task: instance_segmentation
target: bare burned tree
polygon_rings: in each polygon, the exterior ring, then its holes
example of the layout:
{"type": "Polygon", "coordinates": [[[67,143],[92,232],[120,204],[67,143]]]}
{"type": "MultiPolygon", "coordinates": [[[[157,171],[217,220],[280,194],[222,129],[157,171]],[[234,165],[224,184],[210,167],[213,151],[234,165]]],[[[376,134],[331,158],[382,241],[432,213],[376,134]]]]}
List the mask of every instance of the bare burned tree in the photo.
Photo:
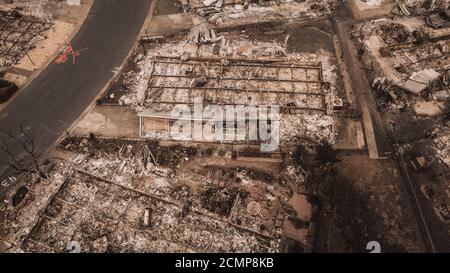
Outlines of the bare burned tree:
{"type": "Polygon", "coordinates": [[[8,166],[16,172],[16,174],[29,173],[34,173],[45,179],[47,178],[41,167],[42,166],[39,159],[41,155],[37,152],[35,142],[33,138],[23,126],[20,126],[20,131],[16,134],[11,133],[4,130],[0,130],[0,134],[6,138],[0,138],[0,153],[2,154],[0,158],[0,164],[8,166]],[[20,158],[12,152],[9,145],[7,140],[17,143],[26,154],[25,158],[20,158]]]}

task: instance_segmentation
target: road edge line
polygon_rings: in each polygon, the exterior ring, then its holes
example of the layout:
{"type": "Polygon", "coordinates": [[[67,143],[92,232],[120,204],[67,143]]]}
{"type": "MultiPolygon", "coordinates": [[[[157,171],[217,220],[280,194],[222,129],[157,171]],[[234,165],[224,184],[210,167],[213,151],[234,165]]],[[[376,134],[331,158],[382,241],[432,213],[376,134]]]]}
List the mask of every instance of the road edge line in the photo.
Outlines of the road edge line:
{"type": "MultiPolygon", "coordinates": [[[[106,83],[97,95],[89,105],[82,113],[70,126],[66,128],[65,132],[71,132],[78,123],[89,113],[94,109],[97,104],[97,102],[112,85],[117,79],[120,74],[114,74],[112,78],[106,83]]],[[[139,45],[139,40],[142,35],[146,30],[153,16],[158,0],[152,0],[150,7],[145,20],[139,32],[138,37],[131,48],[127,55],[123,61],[119,66],[122,67],[126,64],[133,53],[139,45]]],[[[59,144],[64,138],[66,135],[63,132],[50,146],[46,151],[42,153],[42,157],[41,160],[45,158],[53,152],[55,148],[57,148],[59,144]]]]}

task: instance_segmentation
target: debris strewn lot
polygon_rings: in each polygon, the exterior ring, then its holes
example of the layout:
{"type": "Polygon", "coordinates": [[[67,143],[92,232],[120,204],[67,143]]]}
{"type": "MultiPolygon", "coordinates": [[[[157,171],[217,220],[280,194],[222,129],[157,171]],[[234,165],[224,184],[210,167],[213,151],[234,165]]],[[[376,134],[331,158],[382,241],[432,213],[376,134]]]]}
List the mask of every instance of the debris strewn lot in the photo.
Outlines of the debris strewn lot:
{"type": "Polygon", "coordinates": [[[434,251],[448,249],[450,229],[448,218],[449,205],[448,192],[450,143],[448,138],[449,128],[450,99],[449,78],[450,74],[449,50],[450,42],[449,37],[450,5],[449,1],[398,1],[392,11],[393,17],[380,18],[355,25],[353,36],[360,49],[360,55],[368,77],[372,83],[373,94],[384,117],[386,125],[391,130],[391,137],[395,145],[397,156],[407,179],[413,184],[412,189],[417,192],[418,202],[422,207],[424,217],[430,226],[433,225],[434,251]]]}
{"type": "Polygon", "coordinates": [[[164,149],[155,143],[137,142],[122,142],[92,139],[68,139],[61,144],[62,151],[69,160],[57,161],[48,166],[49,179],[40,182],[38,178],[29,178],[30,194],[15,207],[3,206],[2,215],[7,219],[2,226],[2,235],[10,251],[53,252],[64,252],[69,241],[77,240],[85,252],[112,252],[269,252],[278,251],[283,233],[282,225],[289,217],[306,222],[311,220],[296,214],[288,203],[291,193],[291,189],[276,177],[268,183],[253,175],[257,170],[251,172],[237,169],[226,173],[228,178],[218,176],[222,167],[212,163],[202,167],[209,169],[206,173],[190,171],[184,165],[202,155],[196,149],[164,149]],[[24,242],[16,245],[7,242],[24,242]],[[84,153],[86,147],[90,153],[84,153]],[[221,181],[227,183],[225,188],[221,181]],[[173,157],[181,157],[178,161],[173,157]]]}
{"type": "MultiPolygon", "coordinates": [[[[420,189],[439,221],[448,223],[448,203],[444,167],[448,166],[448,100],[449,96],[448,27],[440,22],[439,11],[447,1],[432,1],[436,6],[428,7],[420,1],[351,1],[369,10],[388,3],[394,16],[354,24],[352,36],[362,61],[352,65],[364,67],[375,97],[396,151],[391,157],[377,160],[368,158],[358,102],[360,90],[352,90],[353,75],[349,75],[340,41],[347,38],[336,32],[334,16],[343,16],[341,1],[174,0],[158,4],[153,18],[126,65],[113,69],[116,77],[92,111],[61,142],[42,167],[42,173],[22,173],[16,187],[8,193],[5,203],[0,206],[0,250],[10,252],[66,252],[71,242],[78,242],[84,252],[365,252],[368,241],[379,241],[384,252],[421,252],[425,248],[404,185],[403,167],[396,160],[405,159],[409,169],[424,180],[434,173],[436,183],[423,183],[420,189]],[[276,106],[280,108],[280,146],[272,152],[261,151],[259,142],[251,139],[173,139],[167,133],[173,122],[171,111],[178,105],[186,105],[191,111],[199,101],[204,106],[276,106]],[[348,94],[357,94],[358,100],[350,98],[348,94]],[[345,74],[349,82],[343,83],[345,74]]],[[[196,118],[186,118],[191,126],[196,118]]],[[[231,131],[238,133],[236,126],[230,126],[231,131]]]]}
{"type": "MultiPolygon", "coordinates": [[[[103,104],[124,106],[132,109],[138,113],[150,109],[153,115],[170,112],[175,105],[184,104],[193,105],[196,98],[202,98],[205,107],[210,104],[251,106],[268,105],[278,105],[281,109],[280,137],[282,145],[308,141],[314,143],[324,140],[334,144],[336,134],[334,126],[332,102],[340,98],[336,88],[337,82],[336,67],[333,63],[333,53],[325,49],[320,49],[315,53],[297,52],[288,47],[289,41],[293,36],[287,30],[275,35],[266,34],[269,42],[250,38],[251,34],[235,32],[219,34],[205,26],[202,30],[197,27],[185,36],[175,37],[164,43],[149,44],[149,55],[137,54],[128,66],[129,70],[124,70],[118,82],[102,99],[103,104]]],[[[164,134],[158,134],[157,139],[168,139],[164,134]]],[[[252,35],[264,35],[261,30],[252,35]]]]}
{"type": "Polygon", "coordinates": [[[181,0],[187,12],[193,12],[205,18],[208,22],[223,26],[231,26],[244,23],[260,23],[269,21],[292,20],[305,20],[331,16],[335,7],[335,1],[325,0],[327,1],[315,1],[311,0],[301,1],[292,1],[288,0],[274,1],[260,0],[262,1],[242,0],[215,0],[206,1],[198,0],[193,1],[181,0]]]}

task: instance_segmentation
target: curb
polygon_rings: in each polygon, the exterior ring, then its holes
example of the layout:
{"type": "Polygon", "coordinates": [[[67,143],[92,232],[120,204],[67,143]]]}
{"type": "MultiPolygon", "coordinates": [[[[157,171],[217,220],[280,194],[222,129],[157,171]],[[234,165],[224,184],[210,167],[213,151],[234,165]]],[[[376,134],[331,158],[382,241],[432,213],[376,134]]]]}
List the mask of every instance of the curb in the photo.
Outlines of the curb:
{"type": "MultiPolygon", "coordinates": [[[[114,74],[112,78],[107,82],[90,104],[83,112],[66,130],[66,132],[71,132],[79,121],[81,120],[97,105],[96,102],[104,96],[104,94],[112,85],[118,78],[119,74],[114,74]]],[[[153,0],[151,4],[148,12],[147,17],[142,26],[137,39],[131,48],[127,56],[120,65],[121,68],[127,63],[130,57],[139,45],[139,39],[145,31],[152,17],[157,4],[158,0],[153,0]]],[[[65,135],[63,132],[55,141],[42,155],[43,159],[49,154],[56,148],[57,148],[61,141],[64,139],[65,135]]]]}

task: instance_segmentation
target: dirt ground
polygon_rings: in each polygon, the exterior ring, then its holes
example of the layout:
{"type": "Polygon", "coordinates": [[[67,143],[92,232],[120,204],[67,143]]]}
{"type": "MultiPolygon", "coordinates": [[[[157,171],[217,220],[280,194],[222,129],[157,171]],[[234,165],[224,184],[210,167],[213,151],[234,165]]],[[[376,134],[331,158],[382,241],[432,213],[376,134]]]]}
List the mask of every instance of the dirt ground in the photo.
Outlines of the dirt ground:
{"type": "Polygon", "coordinates": [[[411,212],[408,208],[407,198],[402,191],[400,173],[396,165],[395,161],[389,160],[369,160],[366,156],[356,155],[344,155],[341,159],[337,166],[340,174],[354,183],[358,190],[369,194],[370,201],[369,202],[370,206],[383,223],[388,231],[387,240],[393,244],[401,245],[410,252],[416,252],[421,250],[418,242],[418,238],[413,225],[410,224],[414,222],[411,212]]]}
{"type": "Polygon", "coordinates": [[[122,107],[112,106],[97,106],[90,112],[83,117],[75,126],[71,134],[78,136],[87,136],[92,133],[98,136],[105,137],[128,138],[137,138],[139,135],[139,118],[135,112],[122,107]]]}
{"type": "MultiPolygon", "coordinates": [[[[368,241],[377,241],[381,243],[382,252],[421,252],[423,249],[413,216],[402,188],[400,172],[396,167],[396,162],[389,160],[371,160],[365,154],[351,153],[340,153],[331,171],[332,177],[323,179],[337,185],[325,190],[331,196],[319,198],[320,202],[318,213],[315,218],[318,224],[314,250],[320,252],[363,252],[368,241]],[[346,195],[340,197],[340,191],[346,195]]],[[[321,191],[320,186],[318,192],[320,197],[321,191]]]]}

